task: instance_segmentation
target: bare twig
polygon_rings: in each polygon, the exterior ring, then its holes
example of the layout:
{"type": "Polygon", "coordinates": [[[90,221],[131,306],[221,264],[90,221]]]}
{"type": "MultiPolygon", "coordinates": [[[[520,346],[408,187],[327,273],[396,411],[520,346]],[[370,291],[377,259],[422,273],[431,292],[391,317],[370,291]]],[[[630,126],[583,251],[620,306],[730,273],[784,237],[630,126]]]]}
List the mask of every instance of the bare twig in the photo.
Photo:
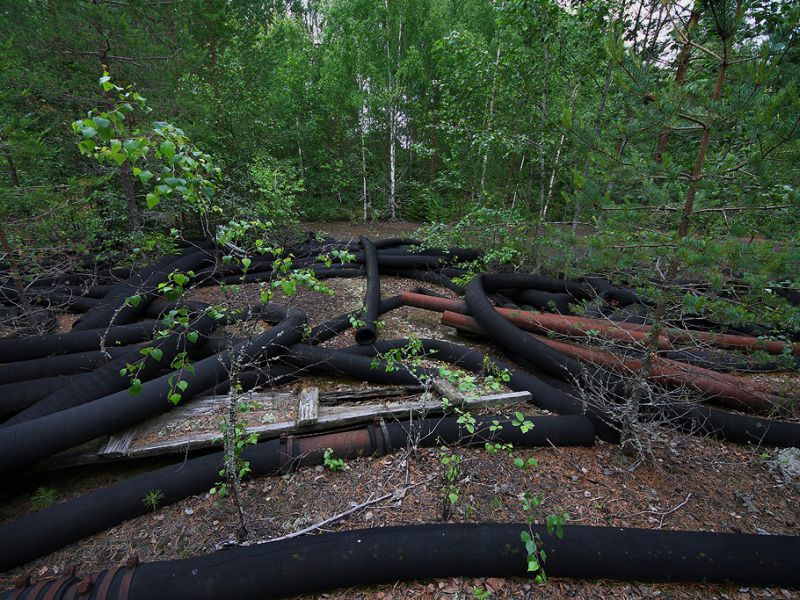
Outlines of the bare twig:
{"type": "Polygon", "coordinates": [[[388,499],[393,498],[398,500],[404,498],[407,492],[416,487],[429,483],[435,479],[435,476],[422,481],[409,485],[374,499],[370,498],[363,502],[351,508],[298,531],[276,538],[258,540],[250,542],[244,542],[238,545],[245,546],[276,542],[301,536],[310,533],[348,516],[365,508],[379,503],[388,499]]]}

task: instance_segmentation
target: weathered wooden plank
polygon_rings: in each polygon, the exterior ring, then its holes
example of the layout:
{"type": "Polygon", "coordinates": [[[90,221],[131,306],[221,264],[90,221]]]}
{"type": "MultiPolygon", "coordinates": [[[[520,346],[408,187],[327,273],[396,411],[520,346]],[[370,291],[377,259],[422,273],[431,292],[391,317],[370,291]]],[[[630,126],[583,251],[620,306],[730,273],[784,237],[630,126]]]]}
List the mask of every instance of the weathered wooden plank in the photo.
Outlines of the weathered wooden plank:
{"type": "MultiPolygon", "coordinates": [[[[264,439],[295,431],[300,427],[305,431],[316,431],[366,422],[378,417],[394,418],[443,412],[442,400],[434,399],[429,395],[420,396],[415,400],[407,400],[408,396],[423,391],[421,386],[390,387],[356,390],[317,392],[316,420],[311,404],[304,410],[297,403],[297,394],[286,392],[250,392],[244,397],[253,404],[276,407],[275,412],[279,422],[259,424],[248,429],[264,439]],[[298,407],[297,416],[294,420],[291,413],[294,407],[298,407]],[[363,403],[370,399],[384,402],[363,403]],[[284,413],[280,406],[288,407],[288,412],[284,413]],[[349,406],[334,405],[348,402],[349,406]]],[[[220,434],[216,431],[164,438],[164,430],[176,429],[183,423],[214,413],[229,401],[228,395],[202,397],[174,408],[166,413],[128,429],[113,434],[101,442],[96,454],[82,452],[76,455],[59,457],[67,464],[84,464],[133,457],[149,456],[211,447],[217,443],[220,434]],[[149,443],[148,438],[159,438],[149,443]]],[[[530,395],[526,392],[490,395],[477,398],[467,398],[452,384],[443,380],[436,380],[431,387],[438,396],[448,398],[451,404],[464,408],[529,401],[530,395]]]]}
{"type": "Polygon", "coordinates": [[[358,401],[372,399],[393,398],[416,395],[425,389],[421,386],[390,386],[392,387],[371,388],[360,390],[332,391],[320,392],[319,399],[320,404],[337,404],[343,402],[358,401]]]}
{"type": "MultiPolygon", "coordinates": [[[[98,453],[101,458],[112,458],[126,452],[136,437],[145,437],[172,424],[210,414],[228,402],[228,395],[217,395],[198,398],[176,407],[139,425],[112,434],[98,453]]],[[[421,386],[387,387],[359,390],[331,391],[318,393],[318,404],[333,404],[345,401],[359,401],[370,399],[401,397],[417,393],[423,389],[421,386]]],[[[255,402],[266,403],[295,402],[296,394],[289,392],[271,392],[253,392],[244,396],[255,402]]]]}
{"type": "MultiPolygon", "coordinates": [[[[420,401],[375,404],[371,404],[355,407],[321,407],[317,420],[303,429],[308,432],[328,429],[372,421],[375,417],[396,418],[441,413],[444,407],[440,399],[420,401]]],[[[144,446],[136,446],[129,448],[127,456],[133,458],[180,452],[212,447],[219,438],[219,432],[192,435],[176,439],[161,440],[144,446]]],[[[530,392],[513,392],[482,397],[464,398],[463,408],[473,408],[492,405],[513,404],[530,400],[530,392]]],[[[256,433],[259,439],[268,439],[276,437],[283,433],[291,433],[297,430],[297,422],[287,421],[247,427],[248,433],[256,433]]]]}
{"type": "Polygon", "coordinates": [[[466,399],[466,397],[455,385],[448,381],[437,377],[432,383],[432,387],[435,392],[439,394],[440,398],[445,399],[455,406],[463,406],[466,399]]]}
{"type": "Polygon", "coordinates": [[[138,432],[139,428],[137,425],[127,429],[108,436],[106,441],[96,453],[101,458],[114,458],[124,456],[127,454],[131,444],[138,432]]]}
{"type": "Polygon", "coordinates": [[[310,388],[305,388],[301,390],[298,405],[296,423],[298,427],[306,427],[312,425],[317,421],[319,414],[319,389],[315,387],[310,388]]]}

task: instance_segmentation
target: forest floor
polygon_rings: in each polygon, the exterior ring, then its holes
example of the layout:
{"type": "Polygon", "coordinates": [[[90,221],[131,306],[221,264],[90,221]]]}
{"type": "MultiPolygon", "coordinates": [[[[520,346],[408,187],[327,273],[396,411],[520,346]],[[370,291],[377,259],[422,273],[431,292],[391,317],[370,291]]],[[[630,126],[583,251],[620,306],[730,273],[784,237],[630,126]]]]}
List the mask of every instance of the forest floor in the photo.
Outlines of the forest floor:
{"type": "MultiPolygon", "coordinates": [[[[520,499],[528,491],[544,500],[535,516],[540,523],[551,512],[568,512],[572,524],[679,530],[783,534],[800,534],[800,485],[788,483],[770,465],[777,452],[662,431],[648,460],[634,465],[613,446],[599,441],[591,448],[540,448],[523,453],[538,460],[539,468],[521,472],[504,454],[490,455],[483,449],[460,449],[459,500],[448,517],[450,522],[524,522],[520,499]]],[[[400,492],[388,499],[364,507],[322,528],[326,531],[441,521],[445,494],[440,449],[405,450],[382,458],[366,457],[348,461],[346,470],[337,473],[323,467],[305,468],[287,475],[264,477],[244,483],[244,503],[253,539],[263,540],[284,536],[391,493],[400,492]]],[[[134,553],[143,561],[173,559],[211,552],[232,540],[239,521],[232,504],[203,493],[114,527],[0,576],[0,588],[9,587],[17,576],[29,572],[39,579],[57,575],[69,565],[78,564],[82,573],[120,565],[134,553]]],[[[493,598],[795,598],[796,590],[696,584],[644,584],[608,581],[589,582],[555,578],[542,587],[524,579],[457,579],[344,589],[313,597],[336,599],[471,599],[474,587],[492,592],[493,598]]],[[[55,489],[59,501],[152,468],[159,460],[32,476],[28,484],[1,492],[0,520],[10,520],[33,510],[33,493],[39,485],[55,489]]],[[[346,279],[326,281],[336,294],[332,299],[303,289],[292,302],[306,312],[312,325],[362,305],[366,280],[346,279]]],[[[439,314],[405,306],[384,316],[383,340],[412,335],[458,341],[491,353],[491,348],[465,340],[439,323],[439,314]]],[[[346,389],[366,387],[358,382],[314,376],[295,382],[288,390],[315,385],[323,389],[346,389]]],[[[412,280],[386,277],[381,280],[384,298],[418,285],[412,280]]],[[[412,232],[414,225],[358,229],[358,233],[388,237],[412,232]]],[[[356,235],[351,224],[309,224],[343,238],[356,235]]],[[[353,344],[352,332],[347,332],[325,344],[331,348],[353,344]]],[[[195,299],[214,300],[217,288],[204,288],[192,294],[195,299]]],[[[528,415],[545,414],[531,406],[519,407],[528,415]]],[[[242,286],[242,295],[255,293],[255,286],[242,286]]]]}

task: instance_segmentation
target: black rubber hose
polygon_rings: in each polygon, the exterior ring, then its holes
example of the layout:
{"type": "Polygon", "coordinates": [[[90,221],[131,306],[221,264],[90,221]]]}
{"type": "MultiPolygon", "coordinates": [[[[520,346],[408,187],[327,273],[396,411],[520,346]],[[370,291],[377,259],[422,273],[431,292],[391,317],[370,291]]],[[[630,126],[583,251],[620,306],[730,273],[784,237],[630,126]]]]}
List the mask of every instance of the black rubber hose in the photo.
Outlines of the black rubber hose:
{"type": "Polygon", "coordinates": [[[422,245],[421,241],[410,238],[384,238],[374,242],[375,247],[377,250],[399,246],[405,246],[422,245]]]}
{"type": "Polygon", "coordinates": [[[131,378],[135,377],[142,382],[147,382],[170,365],[179,352],[185,351],[189,353],[206,339],[217,327],[218,321],[209,315],[204,315],[192,322],[189,329],[175,332],[167,337],[148,344],[149,354],[143,356],[140,349],[136,349],[83,376],[77,381],[56,391],[29,408],[21,412],[4,423],[4,427],[27,421],[72,408],[129,388],[131,384],[131,378]],[[135,365],[135,375],[131,373],[120,374],[129,365],[135,365]],[[190,332],[198,336],[190,342],[186,335],[190,332]]]}
{"type": "Polygon", "coordinates": [[[56,293],[49,293],[46,297],[49,304],[61,307],[70,312],[79,313],[85,313],[97,306],[100,302],[97,298],[79,296],[56,293]]]}
{"type": "MultiPolygon", "coordinates": [[[[792,447],[800,445],[800,424],[775,421],[706,407],[677,402],[665,408],[659,407],[659,411],[665,412],[667,419],[690,431],[708,434],[733,442],[759,444],[782,447],[792,447]]],[[[581,373],[579,363],[557,352],[542,352],[536,345],[546,346],[520,330],[500,316],[490,305],[483,292],[485,287],[494,288],[508,282],[500,275],[478,276],[467,286],[466,301],[474,317],[495,341],[510,351],[557,377],[559,373],[558,365],[576,376],[581,373]]],[[[597,407],[589,406],[587,413],[599,431],[605,423],[613,426],[613,421],[597,407]]]]}
{"type": "Polygon", "coordinates": [[[518,279],[524,286],[526,282],[523,278],[528,276],[513,275],[506,277],[501,274],[495,275],[476,275],[466,288],[465,299],[472,315],[496,343],[510,352],[539,367],[552,376],[570,382],[578,379],[599,378],[616,385],[620,379],[599,369],[585,366],[581,362],[562,353],[537,340],[500,315],[489,302],[486,293],[502,287],[507,287],[518,279]]]}
{"type": "Polygon", "coordinates": [[[486,287],[487,292],[494,291],[505,288],[520,289],[532,289],[554,293],[567,293],[577,299],[590,299],[596,296],[594,289],[586,283],[554,278],[545,276],[519,273],[498,273],[484,275],[492,285],[486,287]]]}
{"type": "MultiPolygon", "coordinates": [[[[353,278],[364,277],[365,271],[360,268],[336,268],[332,267],[315,267],[310,269],[317,278],[323,279],[330,278],[353,278]]],[[[219,280],[227,284],[232,284],[251,283],[270,280],[273,276],[273,271],[269,271],[249,272],[245,275],[232,275],[223,277],[219,280]]],[[[217,278],[209,278],[199,285],[209,285],[217,283],[217,278]]]]}
{"type": "Polygon", "coordinates": [[[383,274],[412,279],[441,286],[454,292],[460,295],[464,295],[464,287],[454,283],[450,277],[433,271],[426,271],[415,269],[382,269],[380,270],[383,274]]]}
{"type": "Polygon", "coordinates": [[[800,447],[800,423],[785,422],[745,415],[698,405],[677,402],[659,409],[664,412],[667,420],[687,431],[704,435],[709,435],[732,442],[760,446],[791,447],[800,447]]]}
{"type": "MultiPolygon", "coordinates": [[[[55,355],[70,354],[99,349],[101,340],[105,338],[105,345],[110,348],[116,346],[125,345],[137,342],[150,338],[161,322],[153,320],[149,320],[126,325],[81,331],[73,331],[61,334],[51,334],[43,336],[30,336],[19,339],[5,338],[0,340],[0,362],[23,361],[55,355]]],[[[2,365],[0,370],[4,370],[8,365],[2,365]]]]}
{"type": "Polygon", "coordinates": [[[364,305],[363,325],[356,330],[355,335],[356,342],[361,345],[367,345],[373,343],[377,336],[377,326],[376,322],[378,317],[381,299],[380,274],[375,246],[366,236],[361,236],[359,240],[364,252],[367,275],[367,281],[364,305]]]}
{"type": "Polygon", "coordinates": [[[518,291],[515,296],[521,301],[530,305],[539,310],[551,311],[566,315],[571,315],[570,303],[576,302],[571,295],[564,293],[555,293],[531,289],[518,291]]]}
{"type": "MultiPolygon", "coordinates": [[[[604,389],[610,389],[612,394],[620,396],[624,393],[624,384],[620,378],[601,369],[586,365],[551,348],[520,329],[500,315],[491,305],[486,296],[486,288],[495,289],[506,287],[515,282],[525,287],[529,283],[524,276],[512,275],[508,277],[499,274],[486,276],[478,275],[467,285],[465,298],[471,313],[493,340],[513,356],[517,356],[541,369],[550,375],[570,382],[580,380],[590,385],[597,383],[604,389]]],[[[599,407],[593,406],[580,407],[592,421],[601,437],[608,440],[618,439],[617,428],[613,419],[599,407]]],[[[559,405],[550,409],[562,414],[574,414],[576,409],[576,401],[565,394],[559,405]]]]}
{"type": "MultiPolygon", "coordinates": [[[[519,536],[524,531],[539,539],[547,556],[545,568],[549,577],[654,582],[694,582],[798,588],[800,580],[795,560],[800,552],[799,536],[677,531],[564,525],[561,539],[547,531],[546,525],[465,523],[406,525],[342,531],[235,548],[208,555],[179,560],[144,563],[131,569],[104,571],[92,577],[94,584],[83,598],[99,600],[101,591],[109,590],[102,600],[217,600],[223,598],[242,600],[276,598],[325,592],[337,589],[405,581],[467,577],[530,577],[527,552],[519,536]]],[[[0,596],[1,600],[32,600],[50,592],[54,600],[76,600],[79,596],[80,578],[71,576],[35,587],[9,591],[0,596]]]]}
{"type": "MultiPolygon", "coordinates": [[[[501,576],[529,576],[527,554],[519,536],[529,526],[518,524],[431,524],[354,530],[247,547],[181,561],[152,563],[138,567],[130,589],[130,599],[191,598],[195,600],[225,598],[275,598],[355,586],[436,578],[501,576]]],[[[800,579],[795,563],[800,547],[800,537],[575,526],[564,526],[563,540],[547,533],[546,526],[533,526],[530,531],[541,539],[547,555],[546,570],[551,577],[659,582],[690,581],[797,587],[800,579]]]]}
{"type": "Polygon", "coordinates": [[[584,277],[584,281],[590,285],[594,289],[597,296],[607,301],[613,301],[623,306],[639,303],[639,299],[635,291],[629,288],[621,288],[613,285],[606,278],[594,276],[592,277],[584,277]]]}
{"type": "MultiPolygon", "coordinates": [[[[136,294],[138,289],[143,286],[151,275],[161,270],[176,260],[176,256],[168,255],[130,274],[126,280],[115,284],[102,300],[77,321],[73,325],[74,331],[95,328],[107,327],[116,310],[125,304],[127,298],[136,294]]],[[[185,251],[184,255],[190,251],[185,251]]],[[[119,324],[123,324],[120,320],[119,324]]]]}
{"type": "Polygon", "coordinates": [[[257,357],[268,357],[276,354],[300,339],[306,316],[298,311],[289,310],[286,319],[268,331],[232,349],[193,364],[193,372],[185,370],[179,373],[170,373],[144,384],[139,395],[133,396],[127,389],[67,410],[0,429],[0,472],[5,472],[106,434],[131,426],[151,416],[167,410],[172,406],[166,397],[175,391],[176,378],[186,382],[186,388],[180,392],[184,402],[226,378],[233,359],[247,365],[257,357]]]}
{"type": "Polygon", "coordinates": [[[412,250],[413,246],[399,246],[390,248],[378,250],[378,256],[385,256],[393,255],[406,256],[429,256],[440,257],[447,262],[467,262],[476,260],[480,258],[482,254],[479,250],[468,248],[451,247],[446,249],[442,248],[431,248],[424,250],[412,250]]]}
{"type": "Polygon", "coordinates": [[[41,335],[49,333],[58,327],[58,322],[55,312],[46,308],[33,309],[24,315],[21,309],[17,314],[6,321],[5,325],[12,327],[14,331],[10,333],[9,338],[19,339],[29,335],[41,335]]]}
{"type": "Polygon", "coordinates": [[[0,385],[0,418],[8,417],[18,413],[37,403],[43,398],[58,390],[70,385],[78,379],[77,375],[51,377],[4,384],[0,385]]]}
{"type": "MultiPolygon", "coordinates": [[[[89,372],[107,363],[110,359],[98,349],[94,351],[83,352],[10,363],[0,364],[0,384],[7,384],[60,376],[75,375],[89,372]]],[[[107,352],[112,359],[129,352],[133,349],[141,346],[127,346],[107,348],[107,352]]]]}
{"type": "MultiPolygon", "coordinates": [[[[238,382],[240,391],[244,392],[265,387],[274,387],[288,383],[296,379],[300,369],[286,365],[269,362],[266,366],[242,371],[238,376],[238,382]]],[[[228,394],[231,388],[231,379],[227,379],[195,396],[198,397],[228,394]]]]}
{"type": "MultiPolygon", "coordinates": [[[[158,506],[166,506],[189,496],[207,491],[218,479],[224,453],[215,452],[131,478],[59,503],[0,526],[0,538],[6,542],[0,546],[0,572],[15,567],[76,541],[150,511],[142,500],[150,490],[158,490],[163,494],[158,506]]],[[[526,417],[534,426],[525,432],[501,415],[476,417],[475,432],[470,434],[456,417],[431,418],[389,423],[385,425],[390,447],[386,447],[381,426],[363,425],[369,447],[352,447],[347,449],[347,457],[406,448],[412,442],[424,447],[443,444],[482,445],[487,442],[511,443],[516,447],[566,446],[589,445],[593,443],[594,433],[587,421],[578,417],[526,417]]],[[[277,439],[259,443],[244,450],[242,458],[250,463],[250,477],[258,477],[285,468],[296,468],[303,465],[320,464],[323,460],[323,452],[315,451],[293,453],[277,439]]]]}
{"type": "MultiPolygon", "coordinates": [[[[73,330],[85,330],[108,326],[113,320],[115,324],[124,324],[132,322],[156,296],[158,284],[166,281],[171,272],[176,271],[183,273],[197,269],[210,259],[206,250],[192,247],[184,251],[180,257],[168,257],[159,261],[151,269],[136,274],[109,292],[98,305],[88,311],[81,320],[73,326],[73,330]],[[137,304],[129,304],[126,299],[135,295],[139,297],[137,304]]],[[[211,247],[208,242],[205,247],[211,247]]]]}
{"type": "Polygon", "coordinates": [[[418,375],[424,375],[430,377],[435,376],[437,372],[431,369],[420,369],[414,374],[403,366],[396,366],[392,369],[387,370],[385,361],[381,361],[373,367],[373,361],[370,357],[340,350],[335,350],[302,344],[294,344],[291,349],[291,354],[282,357],[283,361],[292,366],[339,373],[353,378],[376,383],[404,385],[415,385],[419,383],[418,375]]]}
{"type": "MultiPolygon", "coordinates": [[[[333,338],[344,331],[352,327],[352,323],[351,319],[360,316],[361,311],[354,311],[332,319],[314,327],[309,336],[307,342],[312,345],[317,345],[333,338]]],[[[378,310],[378,316],[396,309],[403,305],[401,296],[395,296],[381,301],[378,310]]]]}
{"type": "MultiPolygon", "coordinates": [[[[387,255],[377,254],[377,261],[381,269],[411,269],[424,268],[433,269],[441,267],[451,261],[447,257],[438,256],[402,255],[387,255]]],[[[356,261],[361,263],[362,259],[360,253],[356,253],[356,261]]]]}

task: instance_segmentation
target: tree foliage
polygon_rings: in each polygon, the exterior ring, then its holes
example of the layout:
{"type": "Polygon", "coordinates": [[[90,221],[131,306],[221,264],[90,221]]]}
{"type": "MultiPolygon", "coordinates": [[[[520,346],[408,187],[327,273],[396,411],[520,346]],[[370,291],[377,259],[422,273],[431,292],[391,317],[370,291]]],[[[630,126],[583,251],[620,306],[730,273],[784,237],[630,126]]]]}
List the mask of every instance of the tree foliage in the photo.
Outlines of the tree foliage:
{"type": "MultiPolygon", "coordinates": [[[[272,220],[394,217],[426,222],[459,222],[458,228],[434,227],[435,236],[458,231],[463,242],[491,221],[497,233],[488,243],[507,239],[519,265],[570,272],[602,269],[639,285],[676,263],[683,277],[697,276],[720,284],[732,274],[765,289],[796,276],[800,259],[798,234],[800,161],[800,5],[784,0],[582,0],[339,0],[87,1],[7,0],[0,5],[0,133],[2,209],[17,243],[47,237],[69,246],[115,244],[127,239],[133,205],[141,207],[145,233],[162,224],[165,196],[188,200],[169,204],[171,222],[186,225],[211,192],[225,219],[264,217],[272,220]],[[134,97],[120,99],[135,86],[165,125],[151,126],[134,97]],[[93,83],[104,70],[119,84],[100,98],[93,83]],[[80,150],[102,160],[81,161],[80,150]],[[30,215],[49,215],[31,227],[30,215]],[[691,208],[683,230],[687,197],[691,208]]],[[[785,318],[780,298],[763,302],[785,318]]]]}

